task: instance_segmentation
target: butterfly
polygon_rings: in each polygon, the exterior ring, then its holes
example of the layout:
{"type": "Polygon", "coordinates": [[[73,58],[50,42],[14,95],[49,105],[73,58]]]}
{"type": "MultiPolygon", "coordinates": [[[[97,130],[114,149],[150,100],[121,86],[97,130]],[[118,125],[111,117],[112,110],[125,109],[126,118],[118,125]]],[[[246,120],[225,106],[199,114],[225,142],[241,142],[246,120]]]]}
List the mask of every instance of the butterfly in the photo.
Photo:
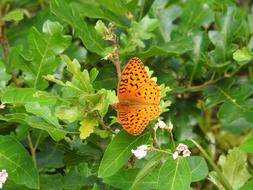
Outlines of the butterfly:
{"type": "Polygon", "coordinates": [[[160,90],[157,84],[152,80],[150,78],[145,70],[143,62],[137,57],[132,57],[124,68],[118,83],[118,89],[117,93],[119,102],[117,104],[117,116],[123,128],[129,133],[133,135],[138,135],[143,132],[143,131],[149,122],[159,116],[161,110],[159,106],[160,98],[160,90]]]}

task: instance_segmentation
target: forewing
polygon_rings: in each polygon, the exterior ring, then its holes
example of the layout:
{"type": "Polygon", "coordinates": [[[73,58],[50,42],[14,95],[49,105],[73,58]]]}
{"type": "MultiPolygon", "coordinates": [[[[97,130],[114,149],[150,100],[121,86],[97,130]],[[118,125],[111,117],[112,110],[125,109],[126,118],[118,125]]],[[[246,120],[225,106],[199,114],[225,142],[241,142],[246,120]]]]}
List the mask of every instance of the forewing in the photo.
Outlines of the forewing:
{"type": "Polygon", "coordinates": [[[139,59],[140,58],[135,57],[130,60],[129,61],[123,70],[121,77],[118,84],[118,94],[119,102],[126,101],[131,98],[134,94],[135,91],[145,85],[149,80],[149,78],[147,73],[145,70],[143,62],[139,59]]]}
{"type": "Polygon", "coordinates": [[[118,117],[120,121],[123,128],[129,133],[133,135],[137,135],[141,133],[145,128],[149,122],[151,120],[155,118],[160,115],[160,110],[159,106],[155,105],[142,105],[134,106],[128,107],[130,106],[125,107],[119,104],[118,109],[118,117]]]}

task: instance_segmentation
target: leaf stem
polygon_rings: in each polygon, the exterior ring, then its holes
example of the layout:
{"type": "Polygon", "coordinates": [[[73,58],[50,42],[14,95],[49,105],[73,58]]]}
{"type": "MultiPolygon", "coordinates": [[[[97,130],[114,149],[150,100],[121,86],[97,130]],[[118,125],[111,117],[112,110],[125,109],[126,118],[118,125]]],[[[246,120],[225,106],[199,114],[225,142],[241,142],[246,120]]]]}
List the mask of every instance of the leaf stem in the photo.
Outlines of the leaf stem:
{"type": "Polygon", "coordinates": [[[33,162],[35,167],[37,168],[36,157],[36,149],[37,145],[36,147],[34,146],[33,145],[33,144],[30,133],[29,133],[27,137],[28,138],[28,142],[31,154],[33,162]]]}
{"type": "Polygon", "coordinates": [[[159,152],[168,154],[172,155],[172,152],[170,151],[160,149],[153,147],[151,147],[151,151],[152,150],[159,152]]]}
{"type": "Polygon", "coordinates": [[[153,147],[159,148],[159,146],[156,135],[156,132],[152,127],[148,126],[148,128],[150,135],[152,138],[153,143],[153,147]]]}
{"type": "Polygon", "coordinates": [[[141,5],[139,13],[139,17],[138,20],[140,21],[142,19],[145,5],[145,0],[141,0],[141,5]]]}
{"type": "Polygon", "coordinates": [[[250,67],[248,68],[249,72],[249,77],[252,82],[253,82],[253,67],[250,67]]]}
{"type": "Polygon", "coordinates": [[[191,139],[191,140],[200,151],[206,159],[208,162],[216,172],[218,175],[220,179],[220,181],[223,186],[226,190],[233,190],[233,189],[230,184],[227,180],[223,174],[211,158],[208,154],[203,148],[200,144],[198,144],[195,140],[191,139]]]}
{"type": "Polygon", "coordinates": [[[103,129],[104,129],[115,135],[118,134],[116,132],[111,129],[111,128],[106,125],[101,117],[99,117],[99,122],[103,129]]]}
{"type": "Polygon", "coordinates": [[[169,130],[170,137],[173,145],[174,150],[176,148],[174,140],[173,135],[171,130],[169,130]]]}

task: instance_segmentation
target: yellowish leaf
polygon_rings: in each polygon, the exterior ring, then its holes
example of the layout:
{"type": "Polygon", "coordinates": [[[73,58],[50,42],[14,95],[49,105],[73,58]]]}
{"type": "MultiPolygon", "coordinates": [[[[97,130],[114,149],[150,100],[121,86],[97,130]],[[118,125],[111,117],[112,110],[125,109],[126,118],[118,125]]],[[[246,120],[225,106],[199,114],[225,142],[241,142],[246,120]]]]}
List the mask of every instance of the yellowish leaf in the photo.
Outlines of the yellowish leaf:
{"type": "Polygon", "coordinates": [[[80,123],[80,127],[79,129],[80,133],[80,137],[81,139],[85,139],[90,136],[90,134],[94,132],[94,129],[97,125],[98,127],[98,120],[96,118],[92,117],[87,117],[83,119],[80,123]]]}

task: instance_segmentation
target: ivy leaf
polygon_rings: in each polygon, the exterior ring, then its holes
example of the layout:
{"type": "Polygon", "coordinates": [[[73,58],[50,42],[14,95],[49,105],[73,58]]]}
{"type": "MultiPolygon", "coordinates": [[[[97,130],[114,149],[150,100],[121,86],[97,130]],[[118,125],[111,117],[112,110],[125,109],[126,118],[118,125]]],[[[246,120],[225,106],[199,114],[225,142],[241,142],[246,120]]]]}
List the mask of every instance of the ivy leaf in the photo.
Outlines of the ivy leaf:
{"type": "Polygon", "coordinates": [[[90,134],[94,132],[94,129],[97,125],[98,127],[99,122],[97,118],[92,117],[88,116],[90,117],[85,117],[80,123],[80,129],[79,127],[80,135],[80,139],[86,139],[89,135],[90,137],[90,134]]]}
{"type": "Polygon", "coordinates": [[[1,134],[0,139],[0,168],[2,168],[6,169],[9,174],[9,175],[8,179],[16,183],[17,184],[24,184],[26,187],[35,189],[39,189],[40,184],[39,183],[39,177],[38,172],[35,167],[34,165],[31,157],[23,146],[23,145],[18,142],[14,137],[10,136],[2,136],[1,134]]]}

